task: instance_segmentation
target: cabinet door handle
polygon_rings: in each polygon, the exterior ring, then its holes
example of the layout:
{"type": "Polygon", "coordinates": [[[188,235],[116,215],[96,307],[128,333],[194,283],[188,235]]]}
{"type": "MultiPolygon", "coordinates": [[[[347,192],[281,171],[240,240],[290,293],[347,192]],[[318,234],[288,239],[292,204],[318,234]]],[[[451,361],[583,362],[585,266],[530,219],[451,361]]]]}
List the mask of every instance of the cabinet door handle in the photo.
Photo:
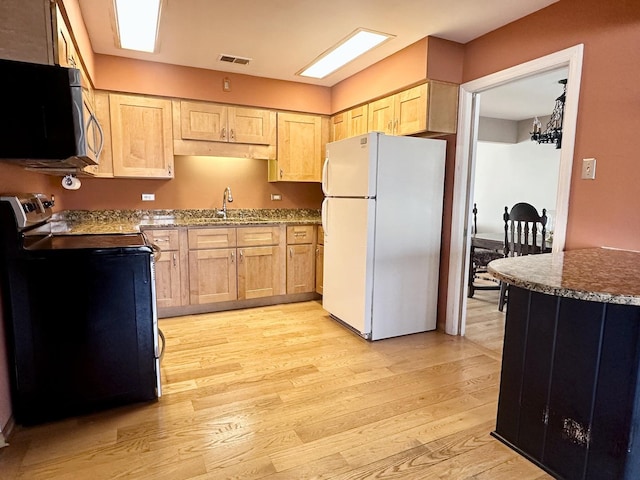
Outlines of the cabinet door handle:
{"type": "Polygon", "coordinates": [[[392,125],[394,124],[392,122],[391,119],[388,123],[387,129],[389,133],[393,133],[393,129],[392,125]]]}
{"type": "Polygon", "coordinates": [[[235,140],[235,134],[233,129],[230,129],[230,140],[233,141],[235,140]]]}
{"type": "Polygon", "coordinates": [[[176,253],[173,253],[173,266],[176,267],[177,267],[177,257],[176,253]]]}
{"type": "Polygon", "coordinates": [[[280,169],[280,178],[284,177],[283,176],[283,169],[280,169]]]}
{"type": "Polygon", "coordinates": [[[241,249],[239,252],[239,260],[241,264],[243,261],[243,252],[241,249]]]}
{"type": "Polygon", "coordinates": [[[398,131],[398,122],[397,118],[394,122],[394,133],[397,133],[398,131]]]}
{"type": "Polygon", "coordinates": [[[293,249],[291,246],[289,250],[290,258],[293,258],[293,249]]]}
{"type": "Polygon", "coordinates": [[[225,140],[226,138],[226,129],[224,126],[221,131],[221,139],[225,140]]]}
{"type": "Polygon", "coordinates": [[[235,259],[235,253],[232,251],[230,255],[231,261],[231,263],[234,263],[235,259]]]}

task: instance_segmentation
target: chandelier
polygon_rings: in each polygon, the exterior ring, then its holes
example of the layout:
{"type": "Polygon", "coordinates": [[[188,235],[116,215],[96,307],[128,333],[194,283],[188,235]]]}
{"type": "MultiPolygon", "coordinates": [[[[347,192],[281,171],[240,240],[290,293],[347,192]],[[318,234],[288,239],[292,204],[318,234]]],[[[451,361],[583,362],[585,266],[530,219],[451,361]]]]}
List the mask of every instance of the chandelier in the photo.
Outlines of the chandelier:
{"type": "Polygon", "coordinates": [[[543,132],[541,123],[537,117],[534,118],[533,123],[533,132],[531,132],[531,140],[540,143],[555,143],[557,149],[561,149],[562,137],[562,130],[564,107],[566,96],[566,89],[567,79],[564,79],[557,82],[564,85],[562,94],[556,99],[554,109],[546,126],[543,132]]]}

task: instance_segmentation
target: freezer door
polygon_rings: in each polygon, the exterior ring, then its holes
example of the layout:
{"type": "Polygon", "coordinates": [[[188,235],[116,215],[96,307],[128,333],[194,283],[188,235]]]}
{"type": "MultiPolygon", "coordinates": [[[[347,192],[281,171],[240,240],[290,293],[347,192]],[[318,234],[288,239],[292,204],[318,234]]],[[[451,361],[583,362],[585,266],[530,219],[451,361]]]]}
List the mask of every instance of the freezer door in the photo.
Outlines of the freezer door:
{"type": "Polygon", "coordinates": [[[372,297],[373,285],[373,272],[375,217],[376,204],[374,199],[326,198],[323,205],[324,247],[324,267],[323,306],[329,313],[357,331],[366,338],[370,338],[371,330],[372,297]]]}
{"type": "Polygon", "coordinates": [[[326,196],[335,197],[376,197],[376,191],[378,138],[381,134],[375,132],[330,143],[326,147],[326,158],[323,170],[323,191],[326,196]]]}

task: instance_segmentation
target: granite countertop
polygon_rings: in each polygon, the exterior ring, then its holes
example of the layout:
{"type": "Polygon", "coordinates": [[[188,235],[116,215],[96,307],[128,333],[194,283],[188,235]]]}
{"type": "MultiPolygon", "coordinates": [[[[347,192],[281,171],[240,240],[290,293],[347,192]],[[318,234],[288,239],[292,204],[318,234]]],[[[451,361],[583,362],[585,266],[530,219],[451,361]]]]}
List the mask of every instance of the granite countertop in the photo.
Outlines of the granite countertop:
{"type": "Polygon", "coordinates": [[[605,248],[591,248],[561,252],[499,259],[489,263],[488,270],[497,278],[515,286],[546,294],[598,302],[634,305],[640,305],[640,252],[605,248]]]}
{"type": "Polygon", "coordinates": [[[227,220],[216,216],[216,210],[193,210],[70,210],[54,214],[51,221],[52,230],[53,234],[93,234],[138,233],[143,229],[175,227],[192,227],[284,224],[321,224],[320,210],[306,209],[231,209],[227,211],[227,220]]]}

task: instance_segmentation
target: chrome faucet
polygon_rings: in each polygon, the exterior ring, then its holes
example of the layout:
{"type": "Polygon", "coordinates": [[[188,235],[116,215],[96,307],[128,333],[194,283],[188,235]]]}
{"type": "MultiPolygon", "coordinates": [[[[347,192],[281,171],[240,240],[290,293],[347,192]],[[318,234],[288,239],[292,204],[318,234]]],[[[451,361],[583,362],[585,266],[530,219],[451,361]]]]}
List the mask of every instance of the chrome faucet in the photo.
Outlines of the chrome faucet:
{"type": "Polygon", "coordinates": [[[225,219],[227,218],[227,200],[229,203],[233,202],[232,191],[231,193],[231,189],[228,185],[228,187],[226,187],[223,193],[223,197],[222,210],[219,210],[218,213],[220,215],[225,219]]]}

